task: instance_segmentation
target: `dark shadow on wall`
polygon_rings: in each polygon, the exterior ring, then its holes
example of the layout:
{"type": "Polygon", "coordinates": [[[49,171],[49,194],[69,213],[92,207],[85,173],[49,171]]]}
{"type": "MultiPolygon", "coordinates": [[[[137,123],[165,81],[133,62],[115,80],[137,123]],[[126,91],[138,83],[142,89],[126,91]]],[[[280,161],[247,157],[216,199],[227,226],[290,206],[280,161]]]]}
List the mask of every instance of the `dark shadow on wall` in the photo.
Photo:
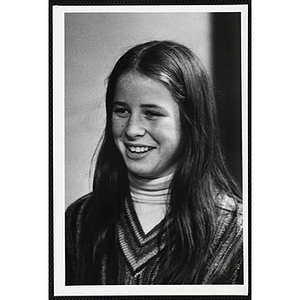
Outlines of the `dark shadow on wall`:
{"type": "Polygon", "coordinates": [[[212,53],[212,74],[218,111],[219,123],[221,131],[221,137],[226,158],[230,169],[240,187],[242,187],[242,142],[241,103],[241,13],[212,13],[212,36],[213,40],[212,53]]]}

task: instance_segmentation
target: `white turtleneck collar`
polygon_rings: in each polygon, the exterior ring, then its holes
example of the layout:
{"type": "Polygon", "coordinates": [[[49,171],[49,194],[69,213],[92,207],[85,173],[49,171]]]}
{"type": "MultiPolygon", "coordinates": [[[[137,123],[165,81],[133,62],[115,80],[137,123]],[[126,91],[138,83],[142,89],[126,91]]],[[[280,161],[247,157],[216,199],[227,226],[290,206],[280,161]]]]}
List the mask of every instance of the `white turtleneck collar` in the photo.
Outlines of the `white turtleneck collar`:
{"type": "Polygon", "coordinates": [[[146,179],[137,177],[130,173],[128,175],[130,186],[130,190],[133,201],[149,203],[150,204],[165,204],[169,202],[169,195],[170,197],[169,189],[171,181],[173,177],[173,174],[168,175],[160,178],[154,179],[146,179]]]}
{"type": "Polygon", "coordinates": [[[137,177],[129,172],[128,175],[130,186],[130,192],[134,207],[138,218],[143,229],[146,234],[159,223],[162,221],[165,216],[168,206],[170,199],[170,193],[169,189],[173,174],[168,175],[160,178],[154,179],[146,179],[137,177]]]}

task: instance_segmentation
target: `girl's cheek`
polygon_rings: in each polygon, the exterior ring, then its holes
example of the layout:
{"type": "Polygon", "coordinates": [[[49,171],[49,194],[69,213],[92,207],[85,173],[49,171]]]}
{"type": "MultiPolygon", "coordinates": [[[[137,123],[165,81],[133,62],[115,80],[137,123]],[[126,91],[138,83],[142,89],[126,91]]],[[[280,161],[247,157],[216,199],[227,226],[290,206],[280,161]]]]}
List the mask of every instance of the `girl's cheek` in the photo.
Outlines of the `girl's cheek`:
{"type": "Polygon", "coordinates": [[[123,132],[126,125],[126,122],[122,120],[116,119],[118,120],[114,120],[112,126],[112,130],[113,128],[114,135],[121,135],[123,132]]]}

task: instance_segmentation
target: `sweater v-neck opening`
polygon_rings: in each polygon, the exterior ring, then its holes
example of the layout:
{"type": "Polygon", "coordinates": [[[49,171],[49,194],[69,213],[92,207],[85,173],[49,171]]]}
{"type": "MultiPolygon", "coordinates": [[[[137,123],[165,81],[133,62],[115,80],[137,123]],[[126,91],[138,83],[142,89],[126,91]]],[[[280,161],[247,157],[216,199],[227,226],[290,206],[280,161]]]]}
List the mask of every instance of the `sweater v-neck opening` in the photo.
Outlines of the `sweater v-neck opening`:
{"type": "Polygon", "coordinates": [[[147,239],[152,235],[158,233],[160,228],[163,228],[163,223],[165,223],[166,217],[166,216],[156,225],[147,233],[145,233],[143,229],[140,221],[134,208],[132,200],[128,200],[128,209],[130,210],[130,214],[133,220],[133,223],[135,223],[130,225],[135,225],[137,230],[140,235],[142,239],[147,239]]]}
{"type": "Polygon", "coordinates": [[[144,232],[139,221],[133,206],[132,200],[128,198],[125,202],[125,209],[121,221],[118,225],[118,238],[121,251],[130,270],[133,277],[136,274],[150,263],[160,252],[166,246],[166,238],[167,232],[166,228],[168,228],[171,222],[170,218],[165,218],[151,230],[146,235],[144,232]],[[160,235],[161,239],[158,239],[158,235],[160,235]]]}

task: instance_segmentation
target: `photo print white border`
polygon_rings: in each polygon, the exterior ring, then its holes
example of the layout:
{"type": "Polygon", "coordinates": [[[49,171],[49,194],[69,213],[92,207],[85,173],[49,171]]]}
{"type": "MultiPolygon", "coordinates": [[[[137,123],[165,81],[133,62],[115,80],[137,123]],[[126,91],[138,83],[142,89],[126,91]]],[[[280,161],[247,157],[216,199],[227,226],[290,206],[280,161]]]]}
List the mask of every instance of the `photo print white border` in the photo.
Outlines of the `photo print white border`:
{"type": "Polygon", "coordinates": [[[198,296],[203,295],[248,295],[249,284],[248,271],[248,248],[248,209],[249,205],[248,194],[248,119],[249,115],[248,108],[248,5],[218,5],[214,6],[208,5],[199,5],[193,6],[186,5],[182,6],[53,6],[53,82],[53,207],[53,242],[54,296],[119,296],[124,295],[128,296],[141,295],[145,296],[150,295],[198,296]],[[64,40],[65,36],[64,23],[64,17],[66,13],[127,13],[130,12],[140,13],[161,12],[165,13],[226,12],[241,12],[241,57],[242,87],[241,91],[242,99],[242,146],[243,168],[243,195],[244,235],[244,285],[147,285],[135,286],[125,285],[85,286],[65,286],[65,221],[64,217],[65,209],[65,98],[65,75],[64,64],[65,55],[64,40]]]}

